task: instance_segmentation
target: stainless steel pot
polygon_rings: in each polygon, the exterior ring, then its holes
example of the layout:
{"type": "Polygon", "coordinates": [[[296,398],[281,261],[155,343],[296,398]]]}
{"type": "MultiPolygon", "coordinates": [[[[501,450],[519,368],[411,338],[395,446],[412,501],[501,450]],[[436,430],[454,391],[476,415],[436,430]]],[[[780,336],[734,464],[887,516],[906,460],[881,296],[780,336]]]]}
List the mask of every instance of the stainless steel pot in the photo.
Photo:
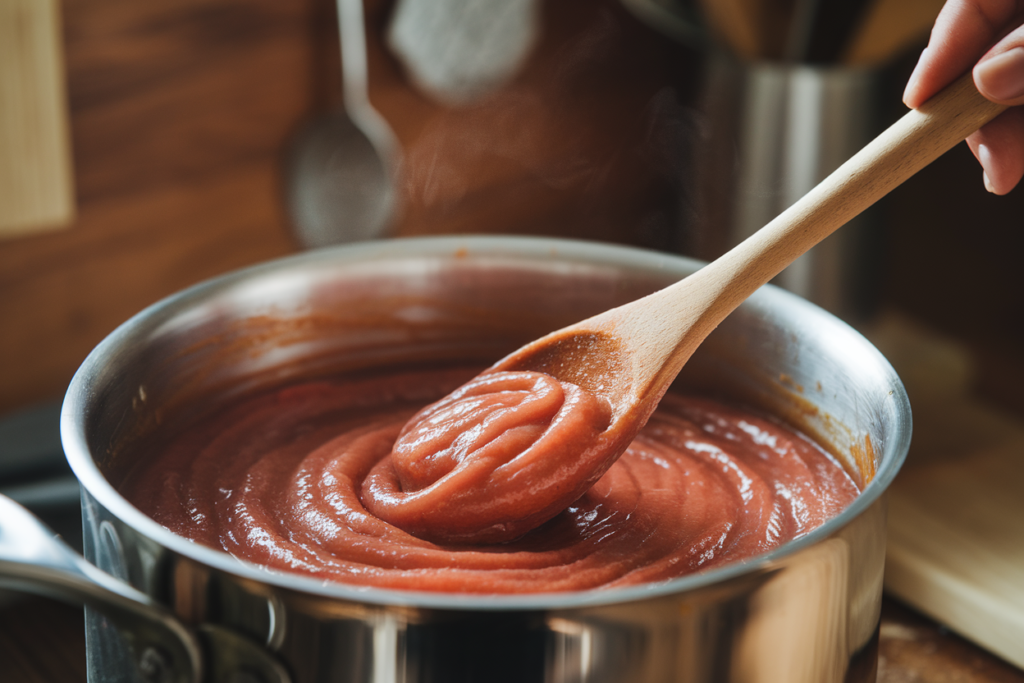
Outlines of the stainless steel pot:
{"type": "Polygon", "coordinates": [[[83,486],[86,557],[111,577],[55,548],[45,534],[0,509],[0,584],[86,602],[90,680],[359,681],[680,681],[874,681],[884,558],[885,512],[883,493],[901,464],[910,442],[910,412],[905,391],[890,365],[866,340],[836,318],[780,289],[764,287],[714,332],[683,372],[679,383],[770,410],[826,443],[865,486],[853,505],[825,525],[763,557],[655,585],[562,594],[487,596],[417,593],[357,588],[259,568],[172,534],[129,505],[113,486],[131,453],[158,425],[188,418],[204,403],[297,378],[419,361],[467,360],[488,363],[533,337],[673,282],[701,265],[685,258],[612,246],[546,239],[457,237],[379,242],[313,252],[240,271],[189,289],[145,310],[115,331],[90,354],[69,387],[61,419],[65,453],[83,486]]]}

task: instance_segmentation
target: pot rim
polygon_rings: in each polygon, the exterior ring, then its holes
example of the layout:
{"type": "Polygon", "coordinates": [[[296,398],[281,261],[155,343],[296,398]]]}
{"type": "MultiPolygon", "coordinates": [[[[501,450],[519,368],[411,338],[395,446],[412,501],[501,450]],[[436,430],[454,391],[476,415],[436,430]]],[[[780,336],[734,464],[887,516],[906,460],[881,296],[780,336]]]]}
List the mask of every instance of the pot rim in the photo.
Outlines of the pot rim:
{"type": "Polygon", "coordinates": [[[582,591],[501,595],[411,591],[347,585],[294,573],[271,570],[175,534],[136,509],[107,481],[90,455],[83,417],[101,368],[143,329],[155,329],[161,322],[194,301],[265,273],[321,262],[337,265],[371,259],[414,255],[449,256],[512,256],[549,260],[554,259],[663,272],[681,277],[703,264],[695,259],[627,246],[554,238],[506,236],[450,236],[440,237],[395,238],[320,249],[265,262],[201,282],[150,305],[116,328],[87,356],[69,384],[61,410],[61,438],[67,460],[84,490],[118,519],[166,549],[228,574],[304,594],[363,603],[454,610],[495,611],[527,611],[605,606],[688,592],[766,570],[778,560],[824,540],[853,520],[880,498],[899,470],[909,449],[912,429],[911,409],[905,388],[889,362],[866,338],[840,319],[793,294],[772,285],[765,285],[747,300],[753,305],[784,301],[786,307],[831,327],[833,332],[842,335],[892,380],[891,392],[898,428],[886,443],[874,478],[845,510],[816,529],[763,555],[663,582],[616,588],[597,588],[582,591]]]}

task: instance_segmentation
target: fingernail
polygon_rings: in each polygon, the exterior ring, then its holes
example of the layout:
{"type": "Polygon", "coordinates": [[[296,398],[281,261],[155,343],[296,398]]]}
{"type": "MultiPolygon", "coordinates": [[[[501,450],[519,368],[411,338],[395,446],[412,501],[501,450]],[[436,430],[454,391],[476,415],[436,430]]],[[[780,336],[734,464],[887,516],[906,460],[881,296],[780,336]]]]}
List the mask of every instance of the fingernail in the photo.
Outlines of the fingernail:
{"type": "Polygon", "coordinates": [[[992,194],[996,194],[994,187],[993,187],[986,171],[983,171],[983,182],[986,190],[992,194]]]}
{"type": "Polygon", "coordinates": [[[904,103],[910,106],[907,102],[908,96],[914,88],[916,88],[919,77],[919,72],[923,69],[922,65],[929,48],[926,47],[923,51],[909,78],[904,92],[903,99],[904,103]]]}
{"type": "Polygon", "coordinates": [[[987,97],[1005,102],[1015,100],[1024,96],[1024,47],[1016,47],[989,59],[978,65],[975,70],[978,87],[987,97]]]}
{"type": "Polygon", "coordinates": [[[997,192],[992,184],[988,174],[988,169],[991,165],[992,159],[991,151],[987,145],[983,144],[979,144],[977,150],[977,157],[983,169],[983,179],[984,185],[987,191],[994,194],[997,192]]]}

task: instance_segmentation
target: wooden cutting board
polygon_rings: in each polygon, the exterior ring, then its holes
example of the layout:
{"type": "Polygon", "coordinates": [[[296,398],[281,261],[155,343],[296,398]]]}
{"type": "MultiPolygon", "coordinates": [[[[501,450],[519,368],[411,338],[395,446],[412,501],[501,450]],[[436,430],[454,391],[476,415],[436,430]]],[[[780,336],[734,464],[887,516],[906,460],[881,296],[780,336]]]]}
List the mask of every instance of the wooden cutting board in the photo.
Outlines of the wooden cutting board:
{"type": "Polygon", "coordinates": [[[1017,666],[1024,668],[1024,422],[995,410],[970,395],[972,372],[970,356],[965,350],[897,317],[887,316],[867,332],[868,336],[891,361],[907,387],[913,411],[914,437],[907,461],[891,488],[885,585],[886,591],[1017,666]]]}

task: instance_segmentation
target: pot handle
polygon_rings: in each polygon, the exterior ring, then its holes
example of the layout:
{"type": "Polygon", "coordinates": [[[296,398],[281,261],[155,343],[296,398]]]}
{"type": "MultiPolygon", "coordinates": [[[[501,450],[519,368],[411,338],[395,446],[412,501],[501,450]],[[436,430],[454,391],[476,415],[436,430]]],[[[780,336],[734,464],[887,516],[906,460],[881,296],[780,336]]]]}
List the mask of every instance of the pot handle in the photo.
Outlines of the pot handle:
{"type": "Polygon", "coordinates": [[[131,648],[142,680],[146,683],[198,683],[205,680],[254,680],[266,683],[288,683],[289,677],[283,667],[263,648],[226,628],[212,625],[199,626],[193,633],[165,608],[146,594],[103,572],[80,556],[28,511],[5,496],[0,495],[0,587],[96,608],[110,619],[131,648]]]}
{"type": "Polygon", "coordinates": [[[89,605],[102,612],[114,623],[133,651],[140,672],[145,683],[193,683],[202,680],[202,657],[197,639],[164,608],[147,595],[114,578],[87,562],[29,512],[5,496],[0,495],[0,587],[39,595],[75,604],[89,605]]]}

